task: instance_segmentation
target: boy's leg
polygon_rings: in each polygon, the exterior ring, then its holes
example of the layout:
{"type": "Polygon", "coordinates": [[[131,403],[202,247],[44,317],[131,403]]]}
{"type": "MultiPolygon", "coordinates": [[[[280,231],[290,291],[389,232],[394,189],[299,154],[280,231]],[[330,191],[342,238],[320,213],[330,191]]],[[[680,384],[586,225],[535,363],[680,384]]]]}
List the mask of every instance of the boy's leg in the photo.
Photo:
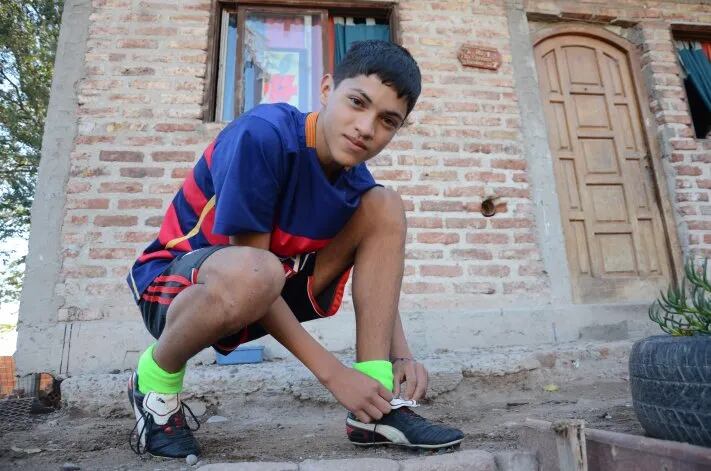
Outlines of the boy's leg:
{"type": "Polygon", "coordinates": [[[406,223],[404,209],[400,196],[392,190],[376,187],[363,194],[359,207],[346,225],[327,247],[318,252],[313,277],[313,292],[316,296],[353,264],[353,298],[356,315],[356,346],[358,362],[389,359],[394,322],[396,317],[404,267],[404,252],[406,232],[406,223]]]}
{"type": "Polygon", "coordinates": [[[140,358],[138,368],[129,381],[128,396],[135,413],[137,422],[132,433],[131,446],[138,454],[147,451],[155,455],[174,457],[184,457],[190,454],[199,454],[199,448],[187,424],[179,396],[181,390],[185,364],[190,357],[227,335],[238,332],[264,315],[279,295],[284,282],[284,271],[278,259],[266,251],[245,247],[212,247],[197,250],[175,260],[149,288],[141,302],[144,319],[152,334],[160,339],[157,344],[148,348],[140,358]]]}
{"type": "MultiPolygon", "coordinates": [[[[406,223],[401,199],[395,192],[381,188],[375,188],[364,195],[359,208],[345,227],[329,245],[317,254],[312,290],[316,295],[349,266],[353,264],[353,297],[356,314],[357,361],[389,360],[404,265],[404,250],[406,234],[406,223]]],[[[363,423],[350,412],[346,421],[348,438],[353,444],[364,446],[383,444],[432,449],[454,446],[461,442],[464,435],[460,430],[432,422],[418,415],[406,406],[393,410],[375,422],[363,423]]]]}
{"type": "Polygon", "coordinates": [[[284,274],[282,266],[278,259],[267,251],[245,247],[226,247],[210,255],[200,266],[197,283],[185,289],[173,299],[168,310],[165,327],[154,350],[153,358],[162,369],[169,372],[179,371],[189,359],[204,348],[258,320],[278,297],[284,284],[284,274]]]}

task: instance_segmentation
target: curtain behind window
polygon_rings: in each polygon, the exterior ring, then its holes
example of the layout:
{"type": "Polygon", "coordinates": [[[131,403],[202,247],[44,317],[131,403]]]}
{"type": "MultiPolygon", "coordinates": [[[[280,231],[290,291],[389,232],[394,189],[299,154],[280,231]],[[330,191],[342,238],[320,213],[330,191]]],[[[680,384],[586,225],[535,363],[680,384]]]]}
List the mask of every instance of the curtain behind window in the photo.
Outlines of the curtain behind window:
{"type": "Polygon", "coordinates": [[[347,51],[353,42],[365,40],[390,40],[390,29],[388,25],[384,24],[376,24],[373,19],[367,19],[365,23],[355,24],[352,18],[343,18],[335,17],[334,20],[334,64],[337,65],[341,62],[347,51]]]}

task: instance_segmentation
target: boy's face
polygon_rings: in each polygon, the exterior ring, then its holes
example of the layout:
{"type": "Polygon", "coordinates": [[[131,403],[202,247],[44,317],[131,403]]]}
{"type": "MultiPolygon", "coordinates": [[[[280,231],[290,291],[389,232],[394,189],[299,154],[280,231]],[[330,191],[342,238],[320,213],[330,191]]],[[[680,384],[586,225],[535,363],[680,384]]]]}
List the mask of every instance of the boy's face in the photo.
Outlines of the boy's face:
{"type": "Polygon", "coordinates": [[[317,151],[325,166],[353,167],[377,155],[391,140],[403,123],[407,113],[407,102],[405,97],[398,98],[396,91],[383,83],[377,75],[361,76],[345,79],[334,90],[332,77],[328,75],[322,79],[321,90],[321,99],[322,109],[319,116],[323,136],[322,146],[326,147],[319,149],[317,136],[317,151]]]}

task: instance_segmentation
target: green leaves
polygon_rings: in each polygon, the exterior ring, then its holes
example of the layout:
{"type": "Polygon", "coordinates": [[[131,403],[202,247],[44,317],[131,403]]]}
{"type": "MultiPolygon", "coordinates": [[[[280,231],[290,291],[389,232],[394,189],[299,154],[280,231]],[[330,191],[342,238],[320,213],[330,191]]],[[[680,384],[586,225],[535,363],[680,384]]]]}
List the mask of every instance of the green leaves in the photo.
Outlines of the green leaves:
{"type": "Polygon", "coordinates": [[[676,285],[670,285],[666,293],[660,293],[660,297],[650,307],[648,313],[651,320],[659,324],[663,331],[672,335],[687,336],[696,334],[711,335],[711,284],[708,277],[708,257],[698,267],[694,257],[688,257],[684,267],[684,277],[680,287],[676,285]]]}
{"type": "Polygon", "coordinates": [[[37,169],[39,163],[42,137],[51,83],[55,52],[61,19],[63,1],[45,0],[22,1],[14,0],[4,0],[0,5],[0,241],[13,236],[26,236],[29,228],[29,214],[33,196],[37,169]]]}
{"type": "MultiPolygon", "coordinates": [[[[35,188],[37,169],[39,164],[43,131],[49,98],[54,60],[61,20],[63,0],[1,0],[0,5],[0,244],[12,237],[27,237],[29,231],[30,213],[35,188]]],[[[0,302],[17,299],[22,276],[23,262],[5,251],[0,254],[7,264],[7,268],[0,278],[0,302]]]]}

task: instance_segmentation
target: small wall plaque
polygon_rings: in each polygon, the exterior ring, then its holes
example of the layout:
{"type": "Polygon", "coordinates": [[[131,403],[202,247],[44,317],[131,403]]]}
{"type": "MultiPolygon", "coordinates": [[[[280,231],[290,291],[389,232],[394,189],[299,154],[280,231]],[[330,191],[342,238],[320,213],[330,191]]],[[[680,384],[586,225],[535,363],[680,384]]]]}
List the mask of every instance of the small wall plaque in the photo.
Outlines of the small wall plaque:
{"type": "Polygon", "coordinates": [[[501,56],[497,49],[495,48],[469,44],[463,44],[458,53],[458,58],[462,64],[467,67],[483,68],[484,69],[497,70],[501,64],[501,56]]]}

